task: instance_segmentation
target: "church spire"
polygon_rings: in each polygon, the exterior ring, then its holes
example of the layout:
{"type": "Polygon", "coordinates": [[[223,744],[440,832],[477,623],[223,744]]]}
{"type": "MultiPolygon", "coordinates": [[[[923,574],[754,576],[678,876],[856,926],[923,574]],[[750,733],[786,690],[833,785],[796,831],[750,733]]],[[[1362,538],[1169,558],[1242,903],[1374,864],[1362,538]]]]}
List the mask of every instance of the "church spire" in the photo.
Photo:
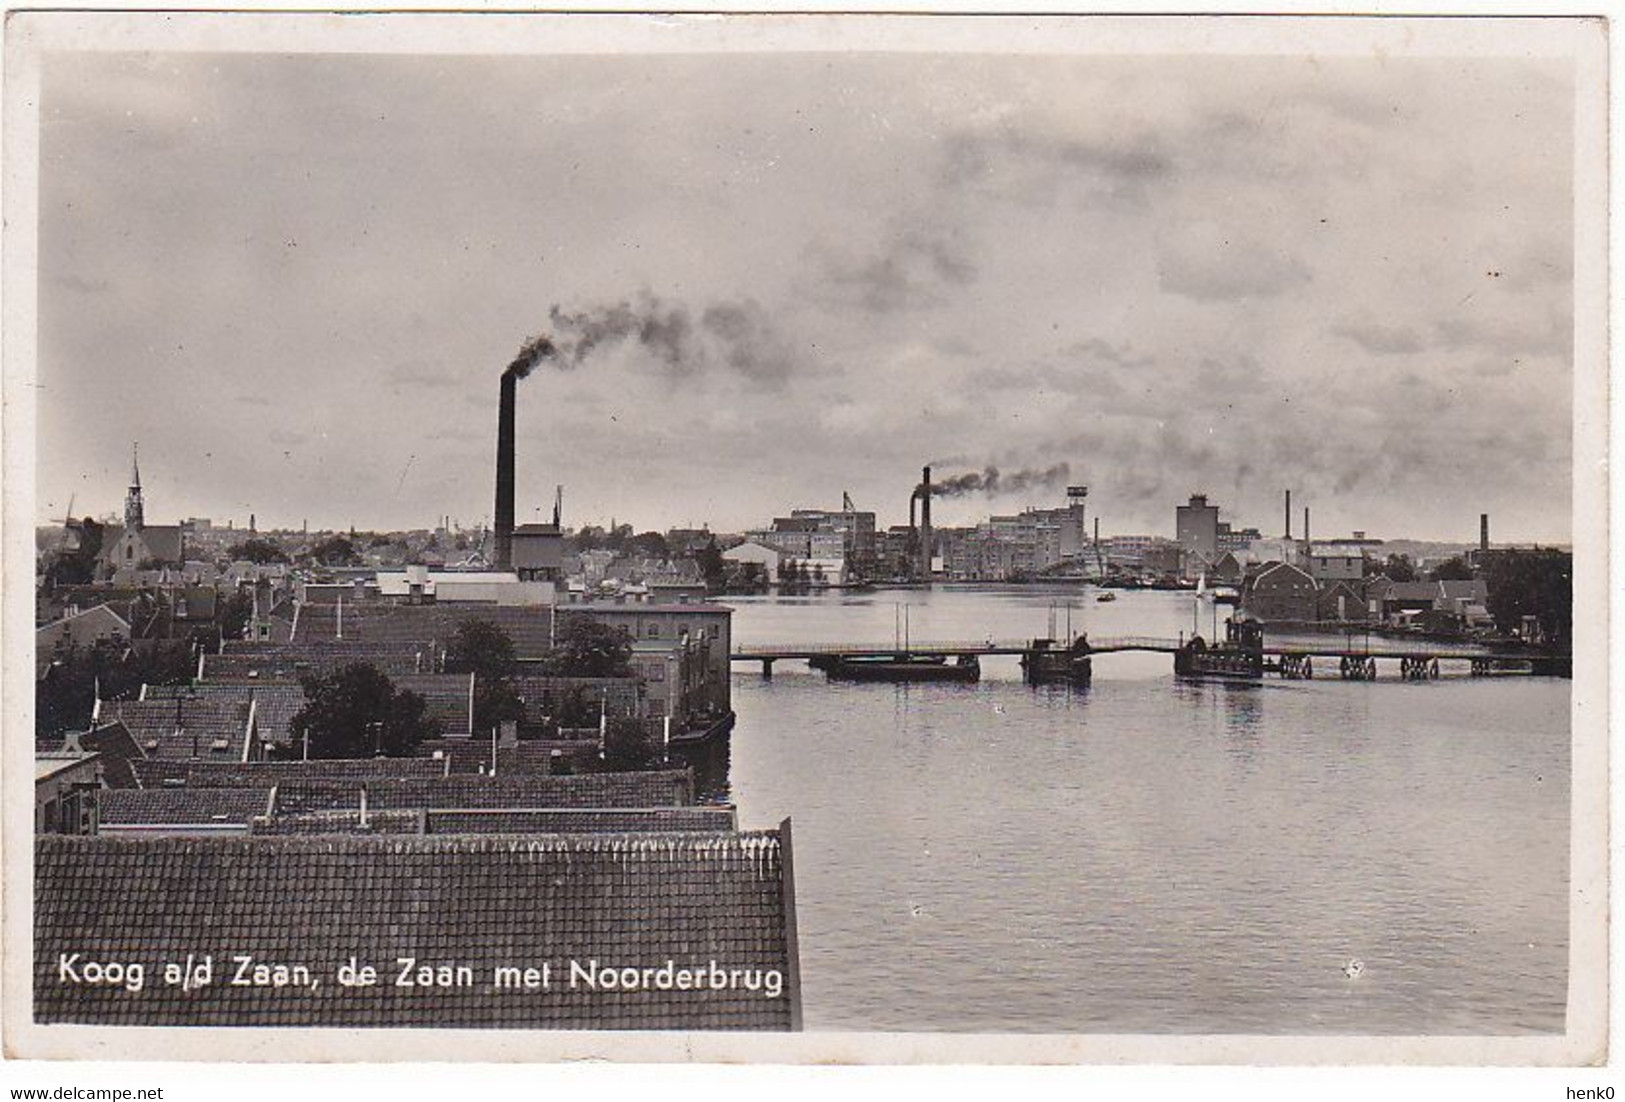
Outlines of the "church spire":
{"type": "Polygon", "coordinates": [[[132,470],[131,481],[125,504],[125,530],[137,531],[144,527],[144,508],[139,471],[138,444],[134,444],[132,452],[132,470]]]}

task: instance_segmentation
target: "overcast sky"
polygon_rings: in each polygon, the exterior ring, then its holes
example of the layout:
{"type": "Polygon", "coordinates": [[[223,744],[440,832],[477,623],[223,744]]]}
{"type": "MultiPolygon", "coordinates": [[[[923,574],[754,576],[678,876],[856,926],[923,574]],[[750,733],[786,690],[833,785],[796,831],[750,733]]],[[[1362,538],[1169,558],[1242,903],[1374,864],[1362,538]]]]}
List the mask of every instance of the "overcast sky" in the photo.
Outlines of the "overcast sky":
{"type": "Polygon", "coordinates": [[[136,439],[153,522],[197,516],[311,527],[426,527],[446,513],[469,525],[491,517],[498,376],[528,336],[551,331],[565,352],[519,385],[519,518],[533,520],[565,483],[565,521],[748,528],[796,506],[838,506],[844,489],[884,525],[903,522],[917,472],[1055,470],[1014,493],[968,495],[937,507],[941,523],[1059,502],[1066,481],[1087,484],[1104,533],[1172,533],[1174,505],[1203,490],[1236,522],[1279,533],[1283,487],[1314,509],[1315,533],[1472,540],[1485,510],[1499,539],[1568,540],[1572,358],[1572,87],[1564,65],[1518,61],[826,55],[503,58],[53,54],[45,66],[41,137],[39,503],[42,517],[119,509],[136,439]]]}

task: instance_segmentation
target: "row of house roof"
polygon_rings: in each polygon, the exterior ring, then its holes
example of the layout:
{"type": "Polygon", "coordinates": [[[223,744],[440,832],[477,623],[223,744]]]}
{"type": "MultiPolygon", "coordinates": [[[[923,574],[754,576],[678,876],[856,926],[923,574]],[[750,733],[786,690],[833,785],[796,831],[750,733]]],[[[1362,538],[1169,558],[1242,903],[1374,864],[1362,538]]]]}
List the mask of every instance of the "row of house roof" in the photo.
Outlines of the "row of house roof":
{"type": "Polygon", "coordinates": [[[1489,622],[1488,589],[1484,580],[1396,582],[1380,575],[1362,579],[1316,579],[1307,569],[1291,563],[1272,562],[1247,575],[1242,584],[1242,604],[1250,616],[1265,621],[1391,622],[1424,613],[1472,628],[1489,622]]]}
{"type": "Polygon", "coordinates": [[[785,1029],[799,1026],[799,986],[787,824],[776,830],[726,833],[358,835],[138,838],[45,836],[35,843],[34,1014],[39,1023],[167,1025],[583,1029],[785,1029]],[[174,961],[209,964],[209,984],[163,983],[162,965],[174,961]],[[337,971],[345,965],[376,968],[371,984],[342,985],[337,971]],[[120,983],[94,982],[108,975],[90,964],[121,962],[120,983]]]}

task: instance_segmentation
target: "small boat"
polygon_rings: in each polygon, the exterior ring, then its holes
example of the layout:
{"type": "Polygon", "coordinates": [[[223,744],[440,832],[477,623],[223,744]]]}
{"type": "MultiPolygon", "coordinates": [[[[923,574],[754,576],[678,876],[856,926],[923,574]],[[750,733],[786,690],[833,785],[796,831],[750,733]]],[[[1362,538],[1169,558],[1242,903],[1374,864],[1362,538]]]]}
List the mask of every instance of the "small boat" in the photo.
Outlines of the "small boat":
{"type": "Polygon", "coordinates": [[[1097,595],[1096,599],[1097,603],[1105,603],[1117,600],[1116,594],[1110,591],[1106,591],[1097,595]]]}
{"type": "Polygon", "coordinates": [[[831,680],[911,682],[977,682],[980,676],[979,660],[973,655],[962,655],[950,663],[945,655],[915,655],[900,653],[891,655],[823,656],[808,660],[813,668],[822,670],[831,680]]]}

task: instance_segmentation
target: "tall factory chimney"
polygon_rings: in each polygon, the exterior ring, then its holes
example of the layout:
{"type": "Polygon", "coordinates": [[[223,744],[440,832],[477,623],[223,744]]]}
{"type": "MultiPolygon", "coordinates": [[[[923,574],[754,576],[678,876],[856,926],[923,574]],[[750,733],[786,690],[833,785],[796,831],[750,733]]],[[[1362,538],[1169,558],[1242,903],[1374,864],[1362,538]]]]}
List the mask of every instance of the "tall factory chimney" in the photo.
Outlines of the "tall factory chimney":
{"type": "Polygon", "coordinates": [[[920,517],[920,574],[928,580],[931,576],[933,547],[931,513],[931,499],[932,495],[931,468],[925,465],[922,475],[920,517]]]}
{"type": "Polygon", "coordinates": [[[1288,488],[1285,492],[1285,529],[1284,538],[1288,540],[1292,539],[1291,521],[1292,517],[1291,496],[1291,492],[1288,488]]]}
{"type": "Polygon", "coordinates": [[[499,571],[512,571],[512,559],[515,501],[515,426],[516,376],[512,371],[501,374],[500,390],[496,480],[494,568],[499,571]]]}
{"type": "Polygon", "coordinates": [[[1489,515],[1485,513],[1480,516],[1480,554],[1487,554],[1490,548],[1489,523],[1489,515]]]}
{"type": "Polygon", "coordinates": [[[1304,515],[1303,520],[1303,539],[1306,545],[1311,544],[1310,513],[1310,508],[1306,505],[1303,511],[1304,515]]]}

